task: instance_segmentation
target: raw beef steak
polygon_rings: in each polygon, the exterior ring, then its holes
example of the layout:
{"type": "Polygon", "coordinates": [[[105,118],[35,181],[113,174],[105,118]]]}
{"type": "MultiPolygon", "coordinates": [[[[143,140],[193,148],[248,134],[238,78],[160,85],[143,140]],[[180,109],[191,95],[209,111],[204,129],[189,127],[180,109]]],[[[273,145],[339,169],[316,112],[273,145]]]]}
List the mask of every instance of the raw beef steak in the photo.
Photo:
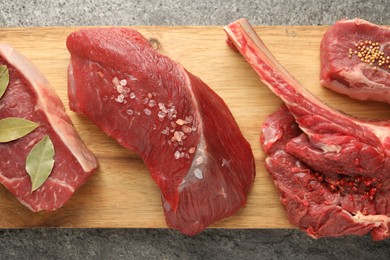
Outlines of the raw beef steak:
{"type": "Polygon", "coordinates": [[[282,108],[266,120],[262,129],[263,134],[261,140],[264,149],[267,154],[266,166],[281,194],[281,200],[286,208],[289,220],[313,237],[334,236],[349,234],[361,235],[371,231],[373,238],[377,240],[389,237],[390,206],[390,159],[390,121],[366,121],[353,118],[329,107],[313,96],[278,63],[246,20],[241,19],[225,27],[229,38],[258,74],[263,82],[279,97],[283,100],[288,109],[282,108]]]}
{"type": "Polygon", "coordinates": [[[72,33],[67,40],[67,46],[71,56],[68,79],[70,106],[74,111],[84,114],[106,133],[128,149],[140,154],[155,181],[161,190],[163,206],[167,223],[170,227],[180,230],[183,234],[193,235],[201,231],[214,222],[232,215],[246,204],[247,196],[255,177],[254,159],[250,146],[241,133],[232,115],[223,100],[198,78],[187,71],[180,65],[155,51],[141,34],[131,29],[108,28],[82,30],[72,33]]]}
{"type": "Polygon", "coordinates": [[[322,85],[340,93],[345,94],[353,98],[364,100],[372,100],[386,102],[390,103],[390,28],[378,26],[361,19],[355,19],[351,20],[342,20],[335,23],[325,34],[322,39],[320,48],[321,54],[321,72],[320,77],[322,85]]]}
{"type": "Polygon", "coordinates": [[[97,160],[81,141],[68,116],[61,101],[50,84],[38,69],[23,56],[7,45],[3,44],[0,47],[0,64],[8,67],[10,80],[6,91],[0,101],[0,119],[11,117],[20,117],[40,124],[33,132],[17,140],[0,144],[0,155],[1,159],[0,174],[0,182],[23,204],[33,211],[53,211],[61,207],[81,185],[85,183],[97,167],[97,160]],[[32,147],[46,135],[50,137],[55,149],[54,164],[51,174],[41,187],[32,192],[31,181],[25,169],[26,158],[32,147]]]}

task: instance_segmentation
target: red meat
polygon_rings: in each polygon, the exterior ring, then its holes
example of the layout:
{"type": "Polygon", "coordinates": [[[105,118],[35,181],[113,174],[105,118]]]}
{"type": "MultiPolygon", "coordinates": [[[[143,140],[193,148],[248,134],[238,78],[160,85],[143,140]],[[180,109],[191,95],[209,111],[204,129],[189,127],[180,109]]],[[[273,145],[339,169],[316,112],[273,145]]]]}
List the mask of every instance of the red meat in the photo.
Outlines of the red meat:
{"type": "Polygon", "coordinates": [[[5,143],[0,143],[0,181],[20,202],[33,211],[53,211],[61,207],[81,185],[85,183],[97,167],[97,162],[94,156],[85,146],[80,139],[69,118],[60,99],[40,71],[23,56],[7,45],[2,44],[0,48],[0,64],[8,66],[10,82],[4,95],[0,100],[0,119],[11,117],[24,118],[39,124],[38,128],[29,134],[17,140],[5,143]],[[46,135],[52,140],[55,150],[54,167],[49,177],[41,187],[31,193],[31,181],[25,169],[26,158],[32,147],[46,135]]]}
{"type": "Polygon", "coordinates": [[[390,157],[390,121],[369,121],[354,118],[331,108],[316,98],[285,70],[275,59],[248,22],[243,18],[225,27],[228,37],[251,65],[265,85],[284,101],[286,107],[271,115],[265,122],[262,128],[263,135],[261,141],[267,154],[266,167],[272,176],[275,184],[281,194],[281,200],[286,209],[290,221],[314,237],[337,236],[349,234],[362,235],[371,231],[373,238],[377,240],[389,237],[390,213],[390,157]]]}
{"type": "Polygon", "coordinates": [[[322,39],[320,48],[321,54],[321,72],[320,77],[322,85],[335,91],[349,96],[356,99],[380,101],[390,103],[390,30],[389,28],[376,25],[361,19],[354,19],[352,20],[342,20],[335,23],[325,34],[322,39]]]}
{"type": "Polygon", "coordinates": [[[115,28],[99,28],[82,30],[72,33],[67,40],[67,46],[71,56],[68,80],[70,105],[72,110],[84,114],[106,133],[128,149],[139,153],[149,170],[152,177],[161,190],[163,206],[168,225],[188,235],[194,235],[213,223],[235,213],[246,204],[247,196],[255,177],[254,160],[250,146],[241,133],[232,115],[223,100],[198,78],[187,71],[180,65],[155,51],[144,37],[135,30],[115,28]]]}

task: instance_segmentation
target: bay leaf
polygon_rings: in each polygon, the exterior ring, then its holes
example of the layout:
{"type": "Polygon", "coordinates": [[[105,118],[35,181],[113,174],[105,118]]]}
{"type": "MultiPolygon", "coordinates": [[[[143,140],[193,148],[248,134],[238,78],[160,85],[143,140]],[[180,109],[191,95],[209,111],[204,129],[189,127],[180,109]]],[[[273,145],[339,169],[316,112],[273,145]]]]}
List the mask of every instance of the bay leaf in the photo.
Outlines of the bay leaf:
{"type": "Polygon", "coordinates": [[[27,157],[26,162],[25,168],[31,179],[32,187],[31,193],[32,192],[38,189],[47,179],[50,175],[54,165],[54,156],[55,152],[54,150],[54,146],[51,140],[48,135],[47,135],[33,147],[27,157]]]}
{"type": "Polygon", "coordinates": [[[22,137],[26,135],[31,132],[39,126],[37,123],[21,118],[12,117],[8,117],[0,120],[0,143],[12,141],[22,137]]]}
{"type": "Polygon", "coordinates": [[[0,99],[1,99],[7,88],[9,83],[9,74],[8,67],[5,65],[0,65],[0,99]]]}

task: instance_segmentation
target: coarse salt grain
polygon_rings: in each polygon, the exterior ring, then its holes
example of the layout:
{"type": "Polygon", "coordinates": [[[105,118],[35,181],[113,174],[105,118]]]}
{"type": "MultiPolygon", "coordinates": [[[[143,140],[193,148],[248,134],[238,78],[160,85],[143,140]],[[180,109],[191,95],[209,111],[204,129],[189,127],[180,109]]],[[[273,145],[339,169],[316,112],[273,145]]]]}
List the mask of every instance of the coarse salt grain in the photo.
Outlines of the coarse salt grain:
{"type": "Polygon", "coordinates": [[[173,134],[172,141],[175,141],[180,142],[182,139],[182,135],[183,137],[184,133],[180,131],[175,131],[173,134]]]}
{"type": "Polygon", "coordinates": [[[119,84],[119,79],[116,77],[115,76],[112,80],[112,82],[114,85],[115,86],[119,84]]]}
{"type": "Polygon", "coordinates": [[[124,98],[123,94],[120,94],[120,96],[119,94],[115,100],[116,102],[121,103],[123,102],[124,98]]]}
{"type": "Polygon", "coordinates": [[[188,126],[184,125],[182,127],[182,131],[185,133],[191,133],[192,132],[192,128],[188,126]]]}
{"type": "Polygon", "coordinates": [[[123,86],[119,84],[119,85],[116,86],[116,89],[118,93],[123,93],[123,86]]]}
{"type": "Polygon", "coordinates": [[[167,129],[162,130],[161,134],[166,135],[170,134],[169,133],[169,128],[165,128],[167,129]]]}
{"type": "Polygon", "coordinates": [[[151,111],[149,109],[145,108],[143,110],[146,115],[150,115],[151,113],[151,111]]]}
{"type": "Polygon", "coordinates": [[[187,123],[186,121],[181,119],[177,119],[176,121],[176,125],[177,124],[181,126],[187,123]]]}
{"type": "Polygon", "coordinates": [[[126,112],[128,115],[133,115],[134,111],[131,109],[127,109],[126,112]]]}
{"type": "Polygon", "coordinates": [[[120,79],[120,85],[125,86],[127,85],[127,80],[126,79],[122,79],[121,81],[120,79]]]}
{"type": "Polygon", "coordinates": [[[165,104],[163,103],[158,103],[158,105],[159,109],[163,111],[164,113],[166,109],[165,107],[165,104]]]}
{"type": "Polygon", "coordinates": [[[166,115],[167,114],[162,111],[159,111],[158,114],[159,119],[164,119],[166,115]]]}
{"type": "Polygon", "coordinates": [[[180,158],[180,154],[182,154],[178,151],[175,151],[174,156],[175,159],[179,159],[180,158]]]}
{"type": "Polygon", "coordinates": [[[190,115],[191,116],[187,116],[186,115],[185,120],[187,123],[192,123],[193,119],[194,118],[190,115]]]}
{"type": "Polygon", "coordinates": [[[156,101],[154,100],[149,100],[148,105],[150,106],[148,107],[152,107],[156,106],[156,101]]]}
{"type": "Polygon", "coordinates": [[[196,148],[194,147],[190,147],[188,151],[191,155],[192,154],[195,152],[196,148]]]}
{"type": "Polygon", "coordinates": [[[199,165],[203,163],[204,162],[204,158],[202,156],[198,156],[195,161],[196,165],[199,165]]]}
{"type": "Polygon", "coordinates": [[[203,174],[201,170],[197,168],[194,170],[194,175],[199,179],[203,179],[203,174]]]}

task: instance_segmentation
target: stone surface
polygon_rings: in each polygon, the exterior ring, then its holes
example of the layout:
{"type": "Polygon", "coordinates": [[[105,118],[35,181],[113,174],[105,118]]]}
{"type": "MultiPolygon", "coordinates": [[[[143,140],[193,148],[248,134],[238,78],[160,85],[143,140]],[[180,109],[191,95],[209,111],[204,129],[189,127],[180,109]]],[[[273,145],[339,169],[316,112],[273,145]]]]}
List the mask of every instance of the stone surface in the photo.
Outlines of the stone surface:
{"type": "Polygon", "coordinates": [[[372,0],[368,1],[338,0],[333,1],[325,0],[308,1],[304,0],[266,0],[258,1],[254,0],[228,1],[221,0],[199,1],[184,0],[180,1],[166,0],[144,1],[133,1],[119,0],[115,1],[89,0],[61,0],[57,1],[43,0],[24,1],[20,0],[2,1],[0,13],[0,24],[7,27],[30,26],[65,26],[88,25],[223,25],[242,17],[248,18],[253,25],[330,25],[335,21],[344,17],[351,18],[360,17],[379,24],[390,24],[390,6],[387,0],[372,0]]]}
{"type": "Polygon", "coordinates": [[[297,230],[232,230],[224,229],[220,230],[210,229],[194,237],[188,237],[172,230],[166,229],[46,229],[21,230],[0,230],[0,245],[1,259],[17,258],[32,259],[164,259],[310,259],[314,260],[321,259],[365,259],[388,260],[390,256],[390,240],[373,242],[369,236],[361,237],[351,236],[340,238],[329,238],[314,240],[297,230]]]}
{"type": "MultiPolygon", "coordinates": [[[[369,236],[359,237],[352,236],[314,240],[298,230],[245,230],[209,229],[194,237],[187,237],[175,231],[166,229],[70,229],[41,228],[37,229],[20,229],[0,230],[0,259],[157,259],[324,259],[390,259],[390,239],[374,243],[369,236]]],[[[63,1],[39,0],[27,1],[18,0],[14,1],[3,1],[0,5],[0,26],[5,27],[36,26],[132,25],[224,25],[241,17],[246,17],[255,25],[329,25],[338,19],[360,17],[375,23],[390,25],[390,5],[388,0],[355,1],[349,0],[329,0],[307,1],[303,0],[225,1],[157,0],[148,2],[119,0],[115,1],[71,0],[63,1]]]]}

